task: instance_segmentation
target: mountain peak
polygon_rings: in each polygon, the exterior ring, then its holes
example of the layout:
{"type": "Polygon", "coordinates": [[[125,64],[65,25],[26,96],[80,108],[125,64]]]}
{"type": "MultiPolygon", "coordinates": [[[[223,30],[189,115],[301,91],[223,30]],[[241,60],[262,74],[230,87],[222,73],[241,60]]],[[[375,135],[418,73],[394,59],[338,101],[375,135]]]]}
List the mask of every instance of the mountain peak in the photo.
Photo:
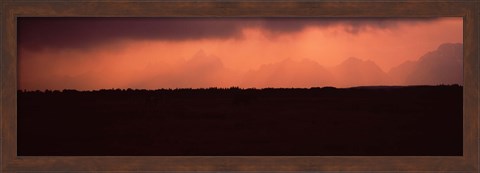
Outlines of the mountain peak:
{"type": "Polygon", "coordinates": [[[463,45],[462,43],[444,43],[440,45],[437,49],[438,50],[453,49],[460,47],[464,46],[463,45]]]}
{"type": "Polygon", "coordinates": [[[197,51],[194,55],[194,57],[206,57],[207,55],[203,49],[201,49],[197,51]]]}
{"type": "Polygon", "coordinates": [[[420,57],[417,61],[405,62],[398,66],[391,69],[390,74],[397,78],[397,82],[410,85],[426,84],[430,85],[447,84],[463,84],[463,44],[459,43],[443,43],[435,50],[427,53],[420,57]]]}
{"type": "Polygon", "coordinates": [[[364,60],[353,57],[348,58],[340,64],[336,66],[332,69],[335,76],[338,86],[347,86],[370,85],[381,85],[386,84],[388,78],[385,72],[380,69],[377,64],[372,61],[368,60],[364,60]]]}
{"type": "Polygon", "coordinates": [[[353,57],[349,57],[340,64],[337,66],[344,66],[351,67],[356,66],[371,67],[378,68],[380,69],[376,63],[370,60],[363,60],[359,58],[353,57]]]}
{"type": "Polygon", "coordinates": [[[347,58],[344,62],[344,63],[347,62],[355,62],[359,63],[364,61],[364,60],[354,57],[351,57],[347,58]]]}
{"type": "Polygon", "coordinates": [[[459,43],[443,43],[435,50],[427,53],[421,57],[417,60],[421,63],[425,61],[438,61],[441,59],[446,59],[446,61],[453,60],[458,61],[460,62],[463,58],[463,44],[459,43]],[[432,60],[432,59],[436,59],[437,60],[432,60]]]}
{"type": "MultiPolygon", "coordinates": [[[[444,56],[454,57],[458,57],[455,55],[463,55],[463,44],[459,43],[444,43],[439,46],[436,51],[441,54],[444,54],[444,56]]],[[[458,58],[462,58],[461,56],[458,58]]]]}

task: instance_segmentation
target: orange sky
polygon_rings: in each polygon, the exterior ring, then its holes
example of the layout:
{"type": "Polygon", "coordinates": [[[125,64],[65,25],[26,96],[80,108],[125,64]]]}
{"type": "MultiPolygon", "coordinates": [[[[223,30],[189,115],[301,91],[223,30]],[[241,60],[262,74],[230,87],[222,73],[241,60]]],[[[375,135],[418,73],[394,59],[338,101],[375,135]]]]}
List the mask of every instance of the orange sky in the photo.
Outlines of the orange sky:
{"type": "MultiPolygon", "coordinates": [[[[372,82],[379,76],[369,75],[364,76],[366,82],[358,83],[353,79],[343,80],[337,67],[350,57],[354,57],[364,63],[371,62],[388,75],[389,70],[407,61],[416,61],[428,52],[434,51],[444,43],[463,43],[463,18],[410,19],[406,20],[390,19],[368,19],[360,20],[339,18],[322,23],[322,18],[288,20],[285,25],[281,21],[269,23],[270,18],[234,20],[222,17],[223,23],[210,19],[206,22],[199,22],[189,18],[189,25],[183,25],[182,18],[175,19],[176,24],[169,29],[156,29],[152,23],[163,21],[146,21],[145,29],[141,27],[130,29],[128,24],[116,23],[109,27],[108,22],[98,24],[88,20],[73,24],[49,19],[20,18],[18,25],[19,30],[18,53],[19,77],[18,88],[30,90],[59,89],[70,89],[87,90],[107,88],[175,88],[226,87],[234,86],[263,88],[264,87],[314,87],[329,86],[346,87],[360,85],[402,85],[406,83],[391,78],[381,82],[372,82]],[[36,25],[45,27],[34,30],[36,25]],[[99,32],[105,29],[105,33],[99,32]]],[[[159,28],[171,27],[159,24],[159,28]]]]}

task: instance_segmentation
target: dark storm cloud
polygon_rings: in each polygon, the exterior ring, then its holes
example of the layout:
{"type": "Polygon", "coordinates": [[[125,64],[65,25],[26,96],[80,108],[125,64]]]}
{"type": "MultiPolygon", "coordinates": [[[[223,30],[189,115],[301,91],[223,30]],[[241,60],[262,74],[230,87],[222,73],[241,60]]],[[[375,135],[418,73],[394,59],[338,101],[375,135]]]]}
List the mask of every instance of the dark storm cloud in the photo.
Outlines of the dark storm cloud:
{"type": "Polygon", "coordinates": [[[273,33],[282,33],[299,31],[308,26],[325,27],[340,25],[345,26],[345,31],[356,34],[369,27],[382,29],[395,28],[401,23],[413,24],[429,22],[437,19],[434,18],[416,18],[412,19],[406,18],[101,18],[39,17],[22,17],[18,19],[18,44],[20,48],[24,48],[30,50],[39,50],[45,48],[50,48],[57,49],[68,48],[85,49],[112,42],[119,40],[129,39],[136,40],[159,40],[176,41],[200,39],[222,39],[236,37],[241,37],[241,30],[246,27],[258,27],[273,33]]]}
{"type": "Polygon", "coordinates": [[[427,23],[440,19],[438,18],[362,18],[343,18],[331,17],[329,18],[265,18],[262,20],[257,21],[259,26],[267,30],[274,32],[295,32],[303,29],[308,26],[313,27],[319,27],[321,28],[340,25],[345,27],[345,31],[351,34],[356,34],[368,28],[384,29],[388,29],[395,28],[402,24],[410,25],[414,25],[422,23],[427,23]]]}
{"type": "Polygon", "coordinates": [[[59,48],[85,48],[121,39],[150,39],[173,40],[200,39],[201,38],[221,38],[233,36],[239,33],[237,23],[228,20],[200,19],[191,18],[178,20],[178,18],[18,18],[18,41],[20,46],[29,49],[38,49],[46,47],[59,48]]]}

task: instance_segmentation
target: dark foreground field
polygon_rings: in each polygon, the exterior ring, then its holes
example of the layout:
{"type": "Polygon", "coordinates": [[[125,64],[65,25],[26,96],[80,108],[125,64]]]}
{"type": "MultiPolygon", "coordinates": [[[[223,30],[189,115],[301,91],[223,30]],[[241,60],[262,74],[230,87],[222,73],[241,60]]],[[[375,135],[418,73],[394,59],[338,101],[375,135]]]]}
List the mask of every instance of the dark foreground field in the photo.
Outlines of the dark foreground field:
{"type": "Polygon", "coordinates": [[[18,92],[18,155],[100,155],[147,155],[170,156],[184,155],[195,156],[265,156],[294,155],[298,156],[315,155],[319,156],[332,155],[430,155],[435,156],[446,155],[462,155],[462,86],[417,86],[415,87],[373,87],[344,89],[326,88],[300,89],[230,89],[158,90],[154,91],[140,90],[106,90],[86,92],[71,91],[55,92],[18,92]]]}

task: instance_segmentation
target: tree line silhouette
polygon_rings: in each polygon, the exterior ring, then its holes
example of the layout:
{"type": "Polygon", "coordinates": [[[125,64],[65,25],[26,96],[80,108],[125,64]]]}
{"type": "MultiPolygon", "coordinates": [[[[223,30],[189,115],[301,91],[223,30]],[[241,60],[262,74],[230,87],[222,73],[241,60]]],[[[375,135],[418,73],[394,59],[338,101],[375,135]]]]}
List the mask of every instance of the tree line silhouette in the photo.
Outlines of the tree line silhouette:
{"type": "Polygon", "coordinates": [[[105,89],[89,91],[78,91],[73,89],[36,91],[18,90],[17,116],[18,122],[17,134],[19,155],[171,155],[210,155],[214,156],[235,155],[356,155],[462,155],[462,111],[463,107],[462,100],[463,87],[459,85],[439,85],[437,86],[375,86],[344,88],[326,87],[298,88],[265,88],[261,89],[232,87],[228,88],[192,88],[148,90],[142,89],[105,89]]]}

